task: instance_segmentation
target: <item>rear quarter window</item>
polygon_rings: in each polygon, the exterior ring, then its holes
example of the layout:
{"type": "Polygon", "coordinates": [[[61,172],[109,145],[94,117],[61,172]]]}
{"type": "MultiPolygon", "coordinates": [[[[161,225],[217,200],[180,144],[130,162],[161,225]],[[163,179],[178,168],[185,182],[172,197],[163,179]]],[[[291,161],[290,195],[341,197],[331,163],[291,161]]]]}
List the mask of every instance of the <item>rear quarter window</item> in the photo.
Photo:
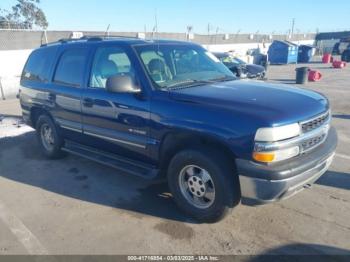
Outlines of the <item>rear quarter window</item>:
{"type": "Polygon", "coordinates": [[[36,50],[32,52],[28,59],[23,71],[21,79],[26,80],[40,82],[48,82],[50,79],[50,71],[53,65],[57,49],[56,47],[45,47],[36,50]]]}
{"type": "Polygon", "coordinates": [[[59,60],[56,70],[54,78],[54,82],[58,84],[70,86],[75,87],[80,87],[83,80],[85,67],[87,60],[87,49],[79,48],[81,49],[69,49],[64,51],[59,60]]]}

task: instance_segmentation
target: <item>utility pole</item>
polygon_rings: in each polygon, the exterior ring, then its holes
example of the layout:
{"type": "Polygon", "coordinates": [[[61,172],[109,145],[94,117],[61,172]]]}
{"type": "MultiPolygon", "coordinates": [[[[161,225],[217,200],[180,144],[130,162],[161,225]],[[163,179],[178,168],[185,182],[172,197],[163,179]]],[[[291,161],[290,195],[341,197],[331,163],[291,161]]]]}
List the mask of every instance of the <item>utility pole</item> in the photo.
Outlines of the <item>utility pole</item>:
{"type": "Polygon", "coordinates": [[[193,37],[192,36],[193,26],[189,25],[187,27],[187,36],[186,34],[187,41],[193,40],[192,39],[193,37]]]}
{"type": "Polygon", "coordinates": [[[215,44],[217,44],[217,38],[219,30],[219,27],[217,27],[215,33],[215,44]]]}
{"type": "Polygon", "coordinates": [[[295,18],[294,17],[292,20],[291,36],[292,38],[294,34],[295,18]]]}
{"type": "Polygon", "coordinates": [[[211,27],[209,22],[207,26],[208,41],[207,49],[209,49],[209,45],[211,44],[210,31],[210,29],[211,27]]]}

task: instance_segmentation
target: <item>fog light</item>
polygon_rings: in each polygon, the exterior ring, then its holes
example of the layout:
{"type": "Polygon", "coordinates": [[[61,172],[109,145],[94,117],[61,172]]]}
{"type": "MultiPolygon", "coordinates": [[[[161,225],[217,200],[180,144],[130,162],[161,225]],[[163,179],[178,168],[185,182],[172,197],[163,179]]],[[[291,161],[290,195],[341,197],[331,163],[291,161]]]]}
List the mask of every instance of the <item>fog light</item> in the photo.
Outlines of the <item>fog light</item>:
{"type": "Polygon", "coordinates": [[[253,155],[253,159],[259,162],[267,162],[265,163],[272,162],[275,158],[275,154],[273,153],[266,153],[258,152],[254,152],[253,155]]]}
{"type": "Polygon", "coordinates": [[[276,162],[288,159],[293,157],[299,155],[300,151],[299,146],[294,146],[296,147],[286,148],[288,149],[283,149],[271,152],[254,152],[253,155],[253,159],[259,162],[267,163],[276,162]]]}

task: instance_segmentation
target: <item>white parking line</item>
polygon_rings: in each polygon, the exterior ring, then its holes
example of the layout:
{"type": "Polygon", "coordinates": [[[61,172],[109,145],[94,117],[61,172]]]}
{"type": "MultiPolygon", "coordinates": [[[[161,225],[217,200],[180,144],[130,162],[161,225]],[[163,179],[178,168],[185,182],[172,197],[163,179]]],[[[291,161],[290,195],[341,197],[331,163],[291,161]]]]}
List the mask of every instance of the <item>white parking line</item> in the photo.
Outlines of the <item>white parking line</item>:
{"type": "Polygon", "coordinates": [[[11,212],[4,204],[0,202],[0,218],[7,226],[14,235],[18,240],[25,248],[28,252],[29,254],[42,255],[48,254],[48,251],[46,249],[29,229],[13,214],[11,212]]]}
{"type": "Polygon", "coordinates": [[[350,160],[350,156],[345,155],[341,154],[338,154],[337,152],[336,156],[344,159],[350,160]]]}

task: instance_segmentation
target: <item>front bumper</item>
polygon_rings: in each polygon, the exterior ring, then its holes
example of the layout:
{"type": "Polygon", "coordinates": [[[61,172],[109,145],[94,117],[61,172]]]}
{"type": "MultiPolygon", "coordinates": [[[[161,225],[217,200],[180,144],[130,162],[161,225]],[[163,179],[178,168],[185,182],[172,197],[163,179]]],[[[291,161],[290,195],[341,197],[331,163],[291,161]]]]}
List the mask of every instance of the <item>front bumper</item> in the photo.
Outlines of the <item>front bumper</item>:
{"type": "Polygon", "coordinates": [[[242,197],[243,201],[247,200],[251,203],[257,203],[257,204],[273,202],[279,200],[285,199],[293,195],[312,184],[322,175],[326,172],[332,162],[337,144],[337,135],[333,126],[329,131],[328,136],[324,143],[313,150],[292,160],[287,161],[283,163],[272,165],[261,165],[247,160],[237,159],[236,163],[239,176],[242,197]]]}

